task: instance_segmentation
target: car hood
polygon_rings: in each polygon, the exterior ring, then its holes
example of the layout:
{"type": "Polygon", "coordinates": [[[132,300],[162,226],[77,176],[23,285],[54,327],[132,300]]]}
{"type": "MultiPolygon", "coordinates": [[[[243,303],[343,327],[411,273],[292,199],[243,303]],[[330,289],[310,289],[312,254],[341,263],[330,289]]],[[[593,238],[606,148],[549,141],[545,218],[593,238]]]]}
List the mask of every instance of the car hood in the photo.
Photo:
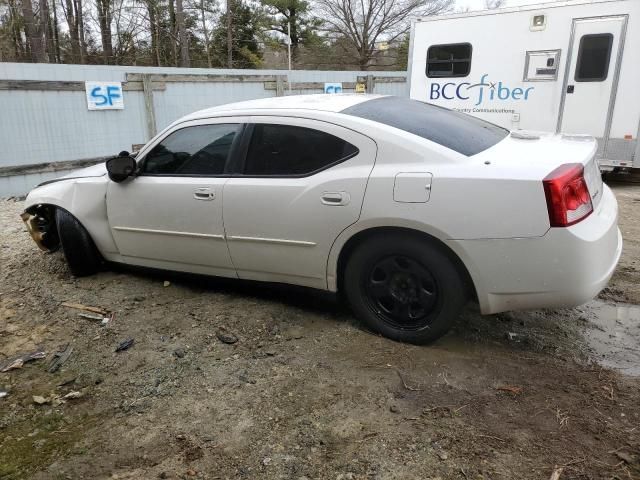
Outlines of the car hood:
{"type": "Polygon", "coordinates": [[[105,175],[107,173],[106,166],[106,161],[98,164],[76,170],[70,173],[58,178],[61,179],[74,178],[97,177],[105,175]]]}
{"type": "Polygon", "coordinates": [[[106,166],[106,161],[98,164],[76,170],[75,170],[57,178],[40,183],[37,187],[46,185],[57,182],[66,180],[82,178],[99,177],[103,176],[107,173],[106,166]]]}

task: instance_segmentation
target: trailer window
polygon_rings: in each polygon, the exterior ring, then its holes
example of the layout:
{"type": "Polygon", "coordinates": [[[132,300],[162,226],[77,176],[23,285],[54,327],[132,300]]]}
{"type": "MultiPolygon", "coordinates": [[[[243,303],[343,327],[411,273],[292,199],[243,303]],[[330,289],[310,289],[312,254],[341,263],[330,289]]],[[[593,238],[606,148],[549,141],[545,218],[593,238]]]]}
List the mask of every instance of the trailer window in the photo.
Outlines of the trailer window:
{"type": "Polygon", "coordinates": [[[460,43],[456,44],[433,45],[428,48],[427,57],[426,75],[430,78],[455,77],[464,77],[468,75],[470,71],[472,51],[472,46],[468,43],[460,43]]]}
{"type": "Polygon", "coordinates": [[[609,33],[605,34],[591,34],[582,36],[580,42],[575,74],[575,82],[600,82],[607,79],[613,40],[613,35],[609,33]]]}

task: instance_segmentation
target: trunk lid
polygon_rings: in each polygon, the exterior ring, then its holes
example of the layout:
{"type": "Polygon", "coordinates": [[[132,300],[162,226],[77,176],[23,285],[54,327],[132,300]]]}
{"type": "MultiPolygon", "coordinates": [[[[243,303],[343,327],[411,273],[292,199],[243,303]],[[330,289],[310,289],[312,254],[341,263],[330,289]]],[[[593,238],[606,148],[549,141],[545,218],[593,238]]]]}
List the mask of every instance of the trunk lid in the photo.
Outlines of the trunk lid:
{"type": "Polygon", "coordinates": [[[509,136],[494,146],[472,157],[477,160],[498,167],[502,175],[541,181],[551,172],[563,164],[579,163],[583,166],[585,179],[594,209],[599,203],[602,197],[603,185],[599,167],[595,156],[597,149],[597,142],[594,137],[586,135],[579,135],[557,134],[528,131],[513,131],[509,136]]]}

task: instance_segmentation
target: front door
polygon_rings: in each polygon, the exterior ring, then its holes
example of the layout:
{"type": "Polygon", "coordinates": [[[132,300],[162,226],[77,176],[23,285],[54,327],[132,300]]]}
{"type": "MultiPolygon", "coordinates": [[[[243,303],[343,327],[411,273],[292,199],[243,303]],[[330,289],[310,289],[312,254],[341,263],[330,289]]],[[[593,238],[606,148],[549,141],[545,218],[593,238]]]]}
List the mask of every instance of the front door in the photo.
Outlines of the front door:
{"type": "Polygon", "coordinates": [[[567,66],[568,72],[560,130],[564,133],[588,134],[600,139],[608,136],[607,127],[607,120],[613,108],[619,63],[621,59],[621,50],[627,17],[623,16],[580,19],[574,20],[574,30],[573,41],[567,66]]]}
{"type": "Polygon", "coordinates": [[[269,117],[253,117],[245,161],[238,174],[224,185],[224,216],[228,247],[240,278],[291,283],[326,289],[326,269],[330,248],[340,233],[359,218],[368,177],[374,165],[377,148],[375,142],[363,135],[336,125],[315,120],[269,117]]]}
{"type": "Polygon", "coordinates": [[[223,123],[194,124],[174,130],[145,153],[139,163],[140,175],[122,183],[110,182],[107,191],[107,208],[108,218],[114,239],[124,262],[149,267],[225,276],[236,276],[227,248],[224,232],[222,204],[223,188],[229,177],[226,171],[233,150],[240,136],[241,123],[223,123]]]}

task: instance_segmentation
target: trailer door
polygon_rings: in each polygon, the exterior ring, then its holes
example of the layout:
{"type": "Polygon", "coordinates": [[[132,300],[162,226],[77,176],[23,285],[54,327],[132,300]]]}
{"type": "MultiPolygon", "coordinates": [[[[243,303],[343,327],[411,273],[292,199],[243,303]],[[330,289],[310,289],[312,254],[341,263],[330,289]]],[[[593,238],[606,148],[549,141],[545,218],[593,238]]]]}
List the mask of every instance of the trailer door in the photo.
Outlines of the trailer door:
{"type": "Polygon", "coordinates": [[[618,75],[622,53],[627,15],[594,18],[574,19],[564,83],[563,101],[561,105],[558,128],[561,132],[570,133],[589,134],[606,141],[609,133],[611,116],[617,87],[618,75]]]}

